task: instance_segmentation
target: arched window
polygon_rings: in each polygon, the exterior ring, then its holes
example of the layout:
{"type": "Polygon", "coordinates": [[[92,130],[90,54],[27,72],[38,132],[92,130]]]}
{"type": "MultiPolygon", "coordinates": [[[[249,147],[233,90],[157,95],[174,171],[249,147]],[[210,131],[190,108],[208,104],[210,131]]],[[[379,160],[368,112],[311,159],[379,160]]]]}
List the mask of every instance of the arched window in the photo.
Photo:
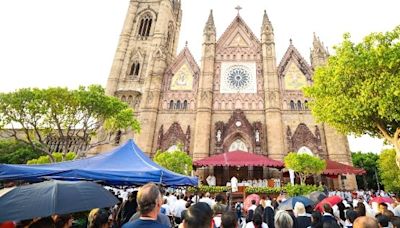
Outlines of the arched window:
{"type": "Polygon", "coordinates": [[[152,16],[150,14],[146,14],[145,17],[144,15],[140,21],[140,24],[138,32],[138,35],[143,37],[147,37],[151,34],[150,33],[152,22],[152,16]]]}
{"type": "Polygon", "coordinates": [[[302,110],[303,108],[302,109],[302,104],[300,100],[298,100],[297,104],[297,108],[298,110],[302,110]]]}
{"type": "Polygon", "coordinates": [[[188,104],[187,100],[184,100],[183,105],[183,109],[186,110],[187,110],[188,104]]]}
{"type": "Polygon", "coordinates": [[[295,105],[293,100],[291,100],[290,103],[290,108],[291,110],[295,110],[295,105]]]}
{"type": "Polygon", "coordinates": [[[237,151],[238,150],[248,152],[248,149],[245,143],[240,139],[236,139],[230,146],[228,150],[229,152],[233,151],[237,151]]]}
{"type": "Polygon", "coordinates": [[[176,103],[176,108],[174,109],[181,109],[181,103],[179,99],[176,103]]]}
{"type": "Polygon", "coordinates": [[[308,110],[308,101],[306,99],[304,102],[304,109],[308,110]]]}
{"type": "Polygon", "coordinates": [[[140,63],[136,62],[134,63],[133,63],[129,72],[129,76],[138,76],[139,74],[140,67],[140,63]]]}
{"type": "Polygon", "coordinates": [[[174,103],[172,99],[169,104],[169,109],[174,109],[174,103]]]}
{"type": "Polygon", "coordinates": [[[121,101],[126,102],[126,98],[124,94],[121,98],[121,101]]]}
{"type": "Polygon", "coordinates": [[[121,130],[119,130],[116,132],[115,139],[115,144],[119,144],[120,142],[120,141],[122,134],[121,130]]]}
{"type": "Polygon", "coordinates": [[[313,152],[307,147],[306,146],[302,146],[298,151],[297,153],[300,154],[307,154],[311,156],[314,156],[313,152]]]}
{"type": "Polygon", "coordinates": [[[173,43],[174,31],[174,27],[172,23],[173,22],[170,22],[168,27],[167,38],[167,46],[168,48],[173,47],[173,43]]]}
{"type": "Polygon", "coordinates": [[[132,105],[133,100],[133,96],[131,95],[129,95],[127,101],[128,104],[131,105],[132,105]]]}

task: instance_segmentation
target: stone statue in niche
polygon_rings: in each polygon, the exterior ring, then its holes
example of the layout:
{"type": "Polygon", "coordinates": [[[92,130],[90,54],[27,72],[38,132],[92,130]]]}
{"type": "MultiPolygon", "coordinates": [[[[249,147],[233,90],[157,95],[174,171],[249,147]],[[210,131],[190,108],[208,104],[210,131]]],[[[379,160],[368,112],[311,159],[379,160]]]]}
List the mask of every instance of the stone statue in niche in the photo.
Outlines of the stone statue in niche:
{"type": "Polygon", "coordinates": [[[217,130],[217,132],[216,136],[217,142],[221,142],[221,133],[222,135],[221,130],[217,130]]]}
{"type": "Polygon", "coordinates": [[[256,142],[259,142],[260,140],[260,134],[258,128],[255,132],[255,138],[256,142]]]}

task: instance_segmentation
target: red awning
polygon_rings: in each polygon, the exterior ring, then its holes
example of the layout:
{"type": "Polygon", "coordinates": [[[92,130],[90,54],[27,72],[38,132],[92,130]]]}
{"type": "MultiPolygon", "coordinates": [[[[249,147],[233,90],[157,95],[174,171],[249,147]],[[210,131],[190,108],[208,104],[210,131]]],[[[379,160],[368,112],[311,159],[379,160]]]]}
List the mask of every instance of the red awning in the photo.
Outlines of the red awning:
{"type": "Polygon", "coordinates": [[[330,160],[326,160],[326,168],[323,174],[328,175],[333,175],[348,174],[352,174],[361,175],[366,173],[366,171],[365,170],[360,168],[356,168],[352,166],[341,163],[334,161],[330,160]]]}
{"type": "Polygon", "coordinates": [[[257,166],[274,167],[281,168],[284,166],[283,162],[274,160],[262,155],[257,155],[252,153],[241,151],[231,151],[233,152],[228,152],[221,154],[216,155],[206,158],[199,160],[193,162],[193,165],[197,167],[208,166],[235,166],[239,167],[248,166],[257,166]]]}

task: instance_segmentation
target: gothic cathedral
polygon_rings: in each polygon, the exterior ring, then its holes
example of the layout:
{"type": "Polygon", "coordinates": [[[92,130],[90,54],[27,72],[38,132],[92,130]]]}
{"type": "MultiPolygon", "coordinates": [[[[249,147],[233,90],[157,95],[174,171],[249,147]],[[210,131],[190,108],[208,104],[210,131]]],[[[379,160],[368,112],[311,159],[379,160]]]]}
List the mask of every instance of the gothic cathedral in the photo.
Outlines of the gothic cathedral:
{"type": "MultiPolygon", "coordinates": [[[[134,138],[139,147],[151,156],[158,150],[167,151],[179,146],[196,160],[220,153],[238,150],[265,155],[273,159],[281,160],[289,152],[303,150],[318,156],[351,165],[351,160],[347,137],[339,134],[332,128],[324,124],[316,123],[307,105],[307,98],[303,96],[302,87],[312,84],[313,71],[317,66],[325,63],[329,54],[318,38],[314,36],[309,64],[291,43],[281,61],[276,62],[274,31],[266,12],[263,13],[260,37],[256,36],[246,24],[243,18],[238,14],[222,35],[218,36],[211,11],[204,27],[201,63],[196,63],[187,46],[176,55],[182,15],[181,0],[131,0],[126,18],[106,87],[107,93],[129,103],[134,109],[142,127],[141,133],[137,135],[128,132],[122,139],[134,138]]],[[[342,179],[344,185],[355,185],[354,175],[348,175],[342,179]]]]}

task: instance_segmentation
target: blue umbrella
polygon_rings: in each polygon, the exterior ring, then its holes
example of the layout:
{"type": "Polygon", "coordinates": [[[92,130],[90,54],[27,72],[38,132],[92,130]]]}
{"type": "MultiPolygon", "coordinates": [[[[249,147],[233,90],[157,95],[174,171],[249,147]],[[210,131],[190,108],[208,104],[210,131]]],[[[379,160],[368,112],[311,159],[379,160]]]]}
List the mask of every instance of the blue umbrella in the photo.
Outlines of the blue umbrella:
{"type": "Polygon", "coordinates": [[[1,191],[0,196],[0,221],[17,221],[39,217],[46,217],[55,214],[65,214],[82,211],[86,211],[95,208],[101,208],[113,206],[118,203],[118,199],[100,185],[92,182],[80,181],[73,182],[67,181],[46,181],[40,183],[22,186],[8,189],[1,191]]]}
{"type": "Polygon", "coordinates": [[[303,203],[305,207],[306,206],[309,206],[314,204],[315,203],[311,200],[303,196],[297,196],[288,199],[280,204],[278,208],[281,210],[293,210],[296,203],[299,202],[303,203]]]}

